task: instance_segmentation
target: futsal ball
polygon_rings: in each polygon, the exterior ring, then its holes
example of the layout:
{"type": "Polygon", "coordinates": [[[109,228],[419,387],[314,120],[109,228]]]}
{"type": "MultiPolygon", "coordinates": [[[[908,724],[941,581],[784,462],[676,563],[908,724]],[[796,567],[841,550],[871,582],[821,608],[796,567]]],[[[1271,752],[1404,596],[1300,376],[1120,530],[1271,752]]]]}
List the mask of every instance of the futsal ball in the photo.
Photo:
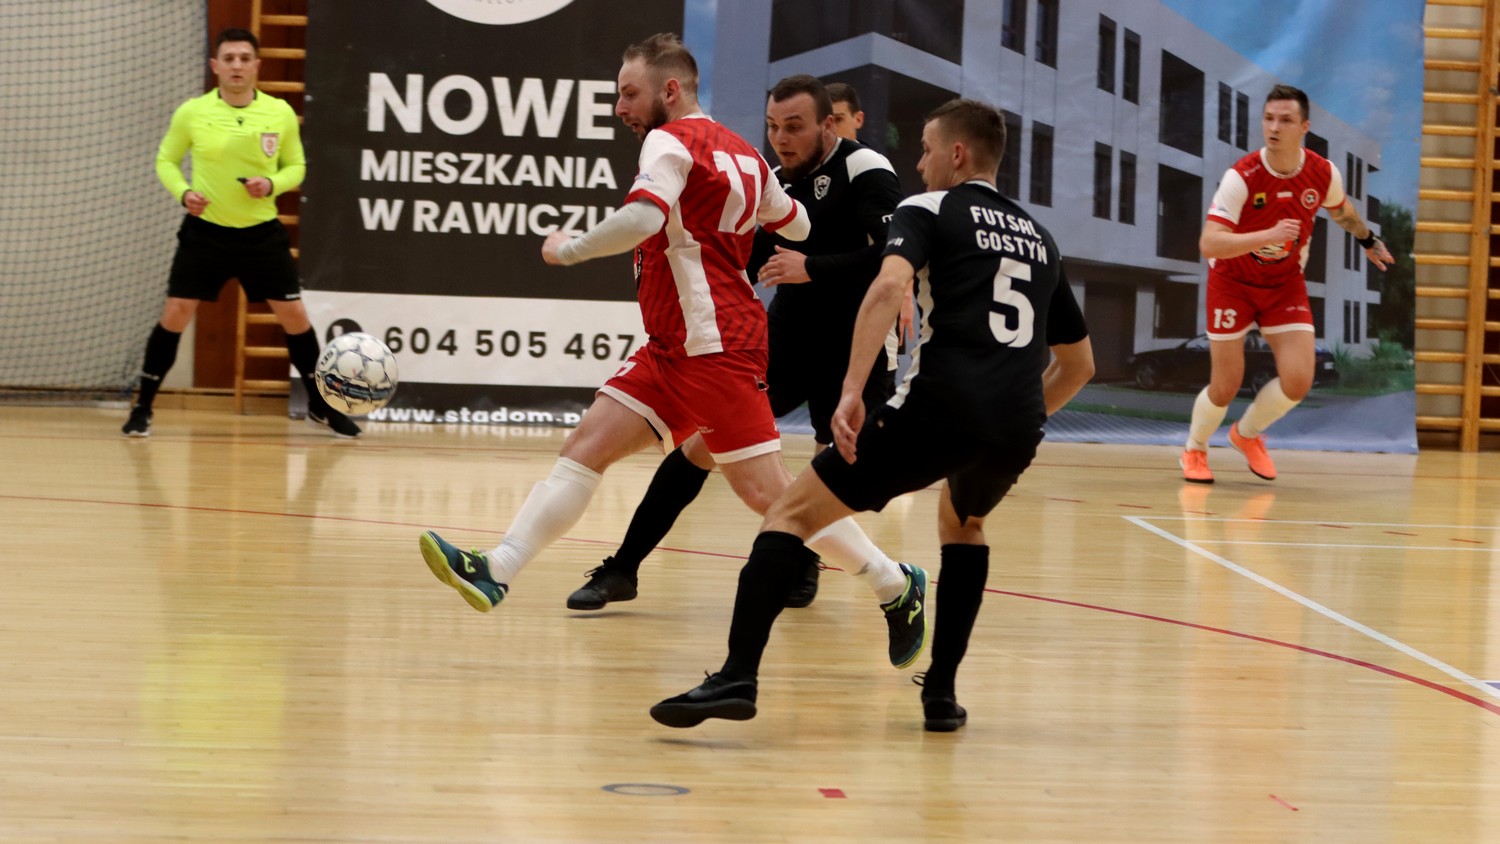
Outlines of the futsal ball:
{"type": "Polygon", "coordinates": [[[317,360],[314,379],[319,392],[333,409],[350,416],[361,416],[385,406],[396,392],[398,376],[397,364],[394,356],[387,346],[374,336],[358,332],[349,332],[336,337],[325,346],[317,360]]]}

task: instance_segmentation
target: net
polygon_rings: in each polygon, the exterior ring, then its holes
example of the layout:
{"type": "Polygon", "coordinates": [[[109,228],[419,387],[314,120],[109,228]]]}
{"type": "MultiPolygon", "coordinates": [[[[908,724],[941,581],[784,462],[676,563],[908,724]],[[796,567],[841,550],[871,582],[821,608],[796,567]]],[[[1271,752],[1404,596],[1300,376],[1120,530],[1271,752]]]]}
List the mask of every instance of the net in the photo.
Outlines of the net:
{"type": "Polygon", "coordinates": [[[161,309],[181,213],[154,175],[155,152],[176,106],[203,91],[206,19],[205,0],[6,0],[0,7],[0,181],[0,383],[0,401],[115,398],[127,393],[138,374],[146,338],[161,309]]]}

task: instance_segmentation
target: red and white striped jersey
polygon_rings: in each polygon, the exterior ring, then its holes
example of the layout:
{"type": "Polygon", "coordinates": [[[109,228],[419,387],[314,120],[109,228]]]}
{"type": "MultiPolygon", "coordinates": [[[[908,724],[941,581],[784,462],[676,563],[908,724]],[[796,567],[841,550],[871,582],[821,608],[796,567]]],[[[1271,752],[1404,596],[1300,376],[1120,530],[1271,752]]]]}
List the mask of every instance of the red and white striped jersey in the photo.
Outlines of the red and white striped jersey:
{"type": "Polygon", "coordinates": [[[1294,173],[1278,174],[1268,166],[1263,149],[1244,156],[1224,174],[1208,211],[1207,219],[1225,225],[1236,233],[1269,229],[1282,219],[1297,219],[1302,223],[1298,240],[1265,246],[1246,255],[1210,261],[1210,265],[1225,276],[1248,284],[1263,286],[1278,284],[1287,275],[1301,272],[1309,251],[1315,218],[1319,208],[1338,208],[1346,199],[1341,174],[1335,166],[1317,153],[1304,149],[1301,164],[1294,173]]]}
{"type": "Polygon", "coordinates": [[[662,229],[637,246],[635,262],[639,301],[647,334],[664,354],[694,356],[732,350],[766,349],[766,314],[745,272],[757,223],[774,232],[807,214],[800,204],[788,197],[759,153],[741,137],[701,113],[670,121],[645,135],[638,172],[625,203],[646,199],[658,206],[668,217],[662,229]]]}

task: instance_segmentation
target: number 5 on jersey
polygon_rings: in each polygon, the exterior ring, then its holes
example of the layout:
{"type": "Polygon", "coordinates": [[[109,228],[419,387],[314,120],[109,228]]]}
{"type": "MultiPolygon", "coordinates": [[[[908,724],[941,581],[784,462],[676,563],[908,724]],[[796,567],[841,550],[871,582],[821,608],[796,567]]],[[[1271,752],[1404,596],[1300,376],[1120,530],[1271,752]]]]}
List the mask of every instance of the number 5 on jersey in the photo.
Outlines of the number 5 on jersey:
{"type": "Polygon", "coordinates": [[[999,270],[994,278],[993,285],[995,306],[990,309],[989,322],[992,333],[999,342],[1007,346],[1022,347],[1029,345],[1033,337],[1035,316],[1033,306],[1027,297],[1012,286],[1014,281],[1031,282],[1031,265],[1009,258],[1002,258],[999,270]]]}

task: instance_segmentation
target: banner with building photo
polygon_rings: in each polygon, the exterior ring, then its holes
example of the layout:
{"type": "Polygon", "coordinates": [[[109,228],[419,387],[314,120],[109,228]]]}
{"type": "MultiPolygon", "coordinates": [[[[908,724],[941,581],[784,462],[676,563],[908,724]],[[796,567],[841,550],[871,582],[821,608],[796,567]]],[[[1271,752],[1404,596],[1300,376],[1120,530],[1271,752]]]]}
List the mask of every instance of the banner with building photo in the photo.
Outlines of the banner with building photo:
{"type": "Polygon", "coordinates": [[[539,256],[543,237],[558,228],[580,234],[617,209],[635,173],[640,142],[614,117],[615,83],[623,47],[657,31],[682,31],[682,0],[506,0],[412,0],[375,4],[346,0],[321,0],[310,5],[304,138],[309,162],[301,213],[301,267],[310,317],[328,335],[361,329],[386,341],[398,358],[401,380],[395,401],[378,416],[390,421],[575,423],[596,389],[644,340],[628,254],[569,268],[547,267],[539,256]]]}
{"type": "MultiPolygon", "coordinates": [[[[1317,383],[1307,399],[1270,432],[1274,447],[1409,452],[1416,450],[1413,357],[1414,315],[1412,250],[1417,190],[1423,49],[1422,0],[1360,5],[1357,14],[1336,0],[1268,0],[1250,5],[1189,0],[955,0],[840,2],[817,0],[741,0],[706,5],[713,33],[713,114],[749,138],[762,134],[765,92],[778,78],[798,72],[853,84],[867,116],[860,138],[889,156],[909,193],[922,190],[915,168],[923,115],[958,94],[987,101],[1006,111],[1010,140],[998,183],[1056,235],[1091,331],[1099,377],[1047,427],[1050,439],[1176,445],[1184,440],[1195,393],[1209,380],[1203,263],[1196,246],[1209,202],[1226,168],[1263,144],[1260,117],[1266,93],[1279,82],[1305,89],[1312,101],[1309,146],[1340,168],[1350,200],[1388,243],[1398,263],[1385,273],[1373,269],[1347,234],[1320,214],[1306,270],[1319,347],[1317,383]]],[[[1265,343],[1254,333],[1247,340],[1246,386],[1227,418],[1237,419],[1252,392],[1275,372],[1265,343]]]]}

